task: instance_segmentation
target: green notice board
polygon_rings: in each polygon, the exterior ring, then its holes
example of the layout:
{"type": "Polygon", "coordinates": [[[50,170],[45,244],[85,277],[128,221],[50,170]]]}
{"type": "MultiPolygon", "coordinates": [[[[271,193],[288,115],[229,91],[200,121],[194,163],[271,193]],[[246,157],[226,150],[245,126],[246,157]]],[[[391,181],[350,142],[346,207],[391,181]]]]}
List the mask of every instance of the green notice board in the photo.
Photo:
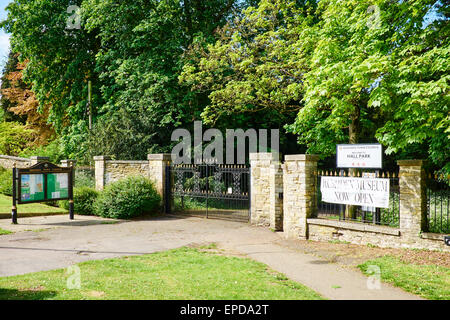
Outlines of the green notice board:
{"type": "Polygon", "coordinates": [[[44,188],[44,174],[22,174],[21,177],[21,200],[22,202],[26,202],[41,201],[45,199],[44,188]]]}
{"type": "Polygon", "coordinates": [[[60,199],[64,199],[69,197],[69,173],[47,173],[47,199],[49,200],[60,199]]]}

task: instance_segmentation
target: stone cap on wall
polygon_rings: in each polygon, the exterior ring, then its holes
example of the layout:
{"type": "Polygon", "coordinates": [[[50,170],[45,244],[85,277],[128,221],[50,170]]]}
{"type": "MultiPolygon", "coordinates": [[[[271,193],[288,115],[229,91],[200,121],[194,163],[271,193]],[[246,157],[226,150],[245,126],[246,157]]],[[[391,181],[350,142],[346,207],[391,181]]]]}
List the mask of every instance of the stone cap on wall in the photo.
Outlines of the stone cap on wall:
{"type": "Polygon", "coordinates": [[[276,153],[250,153],[250,159],[251,161],[264,160],[277,160],[276,157],[276,153]]]}
{"type": "Polygon", "coordinates": [[[77,160],[69,159],[64,159],[66,160],[61,160],[61,163],[62,165],[69,164],[75,165],[77,162],[77,160]]]}
{"type": "Polygon", "coordinates": [[[100,161],[111,160],[111,156],[94,156],[94,161],[100,161]]]}
{"type": "Polygon", "coordinates": [[[110,164],[148,164],[148,161],[146,160],[107,160],[107,163],[110,164]]]}
{"type": "Polygon", "coordinates": [[[285,161],[319,161],[319,157],[318,155],[300,154],[298,155],[286,155],[285,157],[285,161]]]}
{"type": "Polygon", "coordinates": [[[162,154],[149,154],[148,156],[148,160],[151,161],[171,161],[172,157],[172,154],[168,153],[164,153],[162,154]]]}
{"type": "Polygon", "coordinates": [[[49,161],[50,158],[48,157],[37,156],[34,156],[30,157],[31,162],[32,161],[36,161],[40,162],[45,161],[49,161]]]}
{"type": "Polygon", "coordinates": [[[421,166],[425,165],[427,161],[425,160],[400,160],[396,163],[400,166],[421,166]]]}
{"type": "Polygon", "coordinates": [[[12,160],[14,161],[27,162],[31,161],[30,159],[26,158],[11,156],[4,155],[0,155],[0,159],[12,160]]]}

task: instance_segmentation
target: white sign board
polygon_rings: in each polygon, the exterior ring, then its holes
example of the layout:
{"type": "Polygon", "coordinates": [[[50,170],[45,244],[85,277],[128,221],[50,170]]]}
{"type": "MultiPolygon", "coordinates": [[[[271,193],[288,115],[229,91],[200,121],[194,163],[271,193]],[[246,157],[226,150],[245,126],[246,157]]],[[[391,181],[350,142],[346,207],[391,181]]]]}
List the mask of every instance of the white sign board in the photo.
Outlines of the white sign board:
{"type": "Polygon", "coordinates": [[[321,185],[322,201],[330,203],[362,206],[382,208],[389,208],[389,202],[390,186],[389,179],[345,177],[331,177],[321,176],[321,185]]]}
{"type": "Polygon", "coordinates": [[[379,144],[349,144],[345,145],[337,145],[337,168],[365,168],[382,169],[382,146],[379,144]]]}
{"type": "MultiPolygon", "coordinates": [[[[362,175],[363,178],[376,178],[376,174],[375,173],[363,172],[362,175]]],[[[376,212],[376,208],[374,207],[372,207],[362,206],[362,211],[371,212],[376,212]]]]}

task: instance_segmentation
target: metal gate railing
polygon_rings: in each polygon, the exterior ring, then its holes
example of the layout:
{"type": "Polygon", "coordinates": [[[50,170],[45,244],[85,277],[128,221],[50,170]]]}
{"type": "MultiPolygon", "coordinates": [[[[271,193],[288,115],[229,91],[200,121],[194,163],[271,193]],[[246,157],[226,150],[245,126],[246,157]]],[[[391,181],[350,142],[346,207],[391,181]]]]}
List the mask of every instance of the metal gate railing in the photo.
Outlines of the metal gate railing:
{"type": "Polygon", "coordinates": [[[242,165],[225,165],[200,164],[196,165],[172,165],[166,167],[166,212],[194,215],[209,218],[221,218],[242,221],[249,221],[250,216],[250,172],[249,167],[242,165]]]}

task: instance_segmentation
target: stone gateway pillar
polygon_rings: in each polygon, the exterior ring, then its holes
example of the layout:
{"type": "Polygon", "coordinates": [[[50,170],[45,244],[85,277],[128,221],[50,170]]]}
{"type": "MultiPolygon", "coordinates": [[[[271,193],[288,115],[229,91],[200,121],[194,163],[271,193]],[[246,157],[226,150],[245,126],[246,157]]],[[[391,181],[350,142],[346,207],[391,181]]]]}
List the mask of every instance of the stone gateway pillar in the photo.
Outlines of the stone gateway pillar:
{"type": "Polygon", "coordinates": [[[166,172],[166,167],[170,165],[171,161],[171,154],[148,154],[149,168],[149,178],[155,183],[156,191],[160,194],[162,201],[163,206],[166,202],[165,186],[166,172]]]}
{"type": "Polygon", "coordinates": [[[286,155],[283,167],[283,183],[284,191],[283,208],[284,212],[283,223],[283,228],[286,238],[295,239],[308,239],[308,228],[307,219],[311,218],[317,207],[317,165],[319,157],[315,155],[286,155]]]}
{"type": "Polygon", "coordinates": [[[277,211],[279,216],[281,213],[279,205],[277,207],[276,196],[276,190],[280,192],[275,183],[281,179],[275,180],[274,176],[277,171],[278,174],[279,161],[273,153],[252,153],[250,156],[251,192],[251,217],[250,222],[255,225],[269,227],[276,229],[277,219],[275,215],[277,211]]]}
{"type": "Polygon", "coordinates": [[[424,168],[423,168],[425,161],[421,160],[403,160],[397,162],[400,168],[399,175],[400,197],[400,229],[402,237],[402,241],[406,244],[411,244],[417,241],[420,237],[421,231],[427,231],[428,226],[427,219],[427,207],[426,184],[426,176],[424,168]]]}
{"type": "Polygon", "coordinates": [[[106,161],[112,159],[108,156],[96,156],[94,157],[95,165],[95,188],[100,191],[104,189],[105,185],[105,177],[106,161]]]}

